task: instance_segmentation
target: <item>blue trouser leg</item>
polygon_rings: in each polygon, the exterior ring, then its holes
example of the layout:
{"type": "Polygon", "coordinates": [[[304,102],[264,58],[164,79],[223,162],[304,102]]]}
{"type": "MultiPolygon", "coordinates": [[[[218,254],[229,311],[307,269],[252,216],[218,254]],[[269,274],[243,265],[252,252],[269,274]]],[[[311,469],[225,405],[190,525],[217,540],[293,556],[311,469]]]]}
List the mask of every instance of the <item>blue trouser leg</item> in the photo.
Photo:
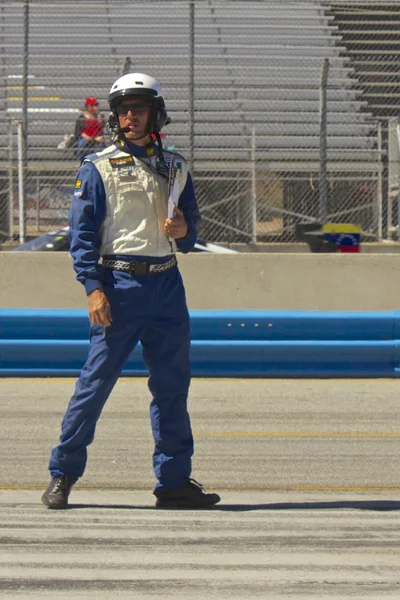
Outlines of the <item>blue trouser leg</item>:
{"type": "Polygon", "coordinates": [[[62,423],[62,431],[59,444],[52,449],[49,467],[52,476],[67,474],[73,483],[83,474],[87,460],[87,446],[93,441],[96,425],[105,404],[130,353],[137,344],[139,335],[139,327],[132,324],[127,325],[122,324],[108,328],[104,336],[104,329],[96,325],[91,326],[90,344],[88,358],[79,378],[76,384],[75,392],[70,401],[62,423]]]}
{"type": "Polygon", "coordinates": [[[190,332],[189,318],[182,281],[178,271],[162,281],[159,317],[155,317],[150,325],[146,326],[141,335],[144,360],[150,372],[149,387],[153,397],[150,407],[150,415],[155,447],[153,458],[154,473],[158,481],[155,491],[159,492],[181,486],[191,473],[191,459],[194,448],[190,420],[187,408],[187,400],[190,381],[190,364],[189,360],[190,332]]]}
{"type": "Polygon", "coordinates": [[[181,276],[177,268],[155,277],[138,277],[137,281],[124,273],[113,273],[104,284],[106,293],[110,301],[114,322],[103,337],[103,327],[91,326],[91,340],[88,359],[77,382],[75,392],[69,403],[63,422],[60,442],[52,451],[49,468],[53,476],[67,474],[73,483],[83,474],[87,459],[87,447],[93,440],[97,421],[128,357],[139,339],[142,343],[144,360],[150,372],[149,387],[153,397],[150,408],[151,423],[155,444],[153,463],[158,491],[179,487],[190,476],[193,451],[193,440],[187,406],[187,399],[190,382],[189,348],[190,340],[189,318],[181,276]]]}

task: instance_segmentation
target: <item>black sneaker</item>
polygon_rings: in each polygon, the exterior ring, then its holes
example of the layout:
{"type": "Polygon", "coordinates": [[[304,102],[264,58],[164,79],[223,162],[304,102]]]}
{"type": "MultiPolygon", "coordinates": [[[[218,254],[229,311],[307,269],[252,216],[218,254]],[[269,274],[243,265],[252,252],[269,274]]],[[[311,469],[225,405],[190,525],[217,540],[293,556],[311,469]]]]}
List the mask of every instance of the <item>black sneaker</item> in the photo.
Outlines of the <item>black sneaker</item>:
{"type": "Polygon", "coordinates": [[[188,479],[186,483],[178,488],[159,493],[153,492],[157,496],[156,507],[161,508],[206,508],[212,506],[220,501],[220,495],[213,493],[205,493],[202,485],[193,479],[188,479]]]}
{"type": "Polygon", "coordinates": [[[58,476],[53,478],[47,489],[43,495],[41,499],[43,503],[48,507],[52,509],[64,509],[68,507],[68,498],[72,485],[66,475],[58,476]]]}

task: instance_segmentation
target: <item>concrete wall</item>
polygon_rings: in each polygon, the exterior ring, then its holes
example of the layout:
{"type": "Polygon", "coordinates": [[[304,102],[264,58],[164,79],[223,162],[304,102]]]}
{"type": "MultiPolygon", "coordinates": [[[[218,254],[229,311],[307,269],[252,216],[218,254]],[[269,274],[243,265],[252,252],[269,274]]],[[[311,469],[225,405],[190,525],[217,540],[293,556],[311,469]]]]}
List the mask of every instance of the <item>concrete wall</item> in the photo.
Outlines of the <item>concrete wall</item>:
{"type": "MultiPolygon", "coordinates": [[[[217,255],[196,253],[178,256],[187,292],[189,309],[255,309],[308,310],[393,310],[400,308],[400,259],[399,255],[293,254],[259,254],[217,255]]],[[[83,287],[76,282],[69,255],[65,253],[22,252],[0,252],[0,306],[6,308],[86,308],[87,302],[83,287]]]]}

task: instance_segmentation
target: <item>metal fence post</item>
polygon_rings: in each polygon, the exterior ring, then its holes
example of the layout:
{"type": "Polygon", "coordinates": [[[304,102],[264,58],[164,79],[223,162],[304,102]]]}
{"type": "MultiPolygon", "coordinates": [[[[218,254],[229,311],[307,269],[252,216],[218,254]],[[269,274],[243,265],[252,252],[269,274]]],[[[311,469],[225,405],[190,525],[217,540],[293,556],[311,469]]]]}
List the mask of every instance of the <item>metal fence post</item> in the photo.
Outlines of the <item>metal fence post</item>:
{"type": "Polygon", "coordinates": [[[251,149],[252,175],[251,196],[251,239],[254,244],[257,242],[257,184],[256,161],[256,129],[254,124],[252,128],[251,149]]]}
{"type": "Polygon", "coordinates": [[[391,241],[393,237],[393,203],[398,201],[400,190],[400,139],[399,122],[397,116],[388,120],[388,166],[389,170],[388,175],[387,213],[387,240],[391,241]]]}
{"type": "Polygon", "coordinates": [[[18,172],[19,208],[19,240],[21,244],[25,242],[26,229],[25,216],[25,197],[24,174],[23,147],[23,126],[22,122],[18,122],[18,172]]]}
{"type": "Polygon", "coordinates": [[[383,209],[383,174],[382,151],[382,127],[381,122],[378,122],[377,129],[378,158],[378,165],[377,188],[377,212],[376,216],[377,222],[377,237],[378,241],[382,241],[383,235],[382,220],[383,212],[382,207],[383,209]]]}
{"type": "Polygon", "coordinates": [[[8,171],[9,193],[9,239],[12,240],[14,235],[14,187],[13,164],[13,122],[10,118],[9,129],[9,166],[8,171]]]}
{"type": "Polygon", "coordinates": [[[398,150],[397,159],[396,169],[397,175],[397,194],[396,198],[397,202],[397,217],[396,236],[396,240],[399,241],[400,239],[400,125],[398,117],[397,120],[396,130],[397,150],[398,150]]]}
{"type": "Polygon", "coordinates": [[[194,94],[195,80],[194,73],[195,51],[195,2],[192,0],[189,4],[189,140],[188,163],[190,171],[193,172],[194,164],[194,121],[195,117],[194,104],[194,94]]]}
{"type": "Polygon", "coordinates": [[[24,163],[24,167],[26,167],[27,157],[27,143],[28,121],[28,69],[29,47],[29,0],[24,0],[24,47],[22,78],[22,127],[23,139],[22,137],[23,144],[22,155],[24,163]]]}
{"type": "Polygon", "coordinates": [[[29,0],[24,0],[23,9],[23,28],[24,32],[22,76],[22,121],[18,123],[18,173],[19,195],[19,237],[20,243],[24,243],[26,235],[25,190],[25,176],[27,171],[28,117],[28,68],[29,36],[29,0]]]}
{"type": "Polygon", "coordinates": [[[39,233],[40,229],[40,177],[41,176],[37,175],[36,182],[36,190],[37,212],[36,216],[37,226],[37,230],[39,233]]]}
{"type": "Polygon", "coordinates": [[[327,159],[327,87],[329,68],[329,59],[325,58],[324,61],[321,78],[320,91],[320,159],[319,182],[319,218],[321,223],[325,223],[327,218],[328,190],[327,159]]]}

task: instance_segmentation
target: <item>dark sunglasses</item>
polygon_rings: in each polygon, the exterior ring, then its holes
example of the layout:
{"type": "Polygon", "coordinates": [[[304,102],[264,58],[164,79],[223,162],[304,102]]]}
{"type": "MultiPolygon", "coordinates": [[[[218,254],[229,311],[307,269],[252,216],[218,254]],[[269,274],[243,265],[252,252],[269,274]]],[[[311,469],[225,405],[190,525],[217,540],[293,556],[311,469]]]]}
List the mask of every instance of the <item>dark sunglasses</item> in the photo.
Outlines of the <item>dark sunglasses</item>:
{"type": "Polygon", "coordinates": [[[132,104],[127,105],[129,104],[123,105],[123,104],[116,106],[116,110],[119,115],[125,115],[129,113],[127,112],[132,112],[138,114],[146,112],[150,106],[150,104],[148,103],[134,103],[132,104]]]}

